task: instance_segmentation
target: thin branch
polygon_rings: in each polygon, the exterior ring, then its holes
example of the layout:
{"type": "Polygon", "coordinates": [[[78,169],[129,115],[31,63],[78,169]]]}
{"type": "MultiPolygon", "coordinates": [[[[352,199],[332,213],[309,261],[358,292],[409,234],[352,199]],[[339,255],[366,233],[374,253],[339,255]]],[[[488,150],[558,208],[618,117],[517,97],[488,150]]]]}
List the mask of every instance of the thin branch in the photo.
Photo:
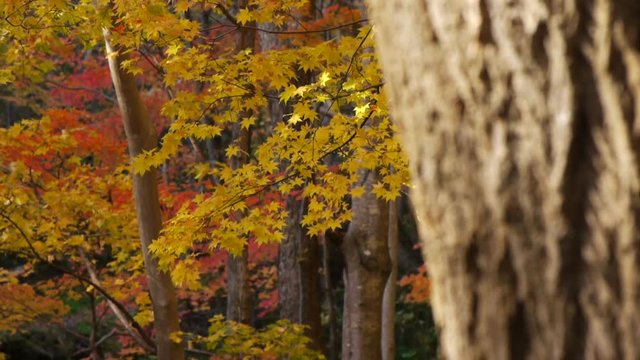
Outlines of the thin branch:
{"type": "Polygon", "coordinates": [[[65,90],[74,91],[85,91],[94,93],[99,95],[103,97],[107,100],[114,103],[117,103],[115,98],[111,97],[112,96],[107,95],[100,91],[95,89],[79,86],[75,86],[73,87],[67,86],[55,81],[49,79],[45,81],[45,82],[53,85],[57,87],[65,90]]]}
{"type": "Polygon", "coordinates": [[[141,49],[137,49],[137,52],[142,55],[142,56],[157,72],[161,75],[165,75],[165,71],[158,65],[156,61],[151,58],[150,55],[145,52],[141,49]]]}
{"type": "Polygon", "coordinates": [[[222,24],[211,27],[206,30],[213,30],[217,28],[226,27],[235,27],[241,29],[248,29],[271,34],[277,34],[300,35],[310,34],[317,33],[323,33],[359,24],[368,22],[368,19],[361,19],[353,22],[337,25],[332,27],[315,30],[271,30],[253,26],[241,25],[234,22],[233,24],[222,24]]]}
{"type": "MultiPolygon", "coordinates": [[[[111,337],[117,334],[117,330],[115,328],[110,331],[110,332],[106,334],[97,341],[95,342],[94,347],[98,347],[99,346],[111,337]]],[[[91,347],[86,347],[88,348],[82,348],[77,351],[72,355],[75,357],[79,356],[85,353],[91,353],[92,349],[91,347]]]]}
{"type": "Polygon", "coordinates": [[[234,25],[232,26],[238,27],[239,25],[236,18],[232,15],[230,13],[226,7],[224,7],[221,3],[217,3],[216,2],[215,7],[219,9],[225,17],[226,18],[234,25]]]}
{"type": "MultiPolygon", "coordinates": [[[[149,346],[144,338],[139,334],[135,330],[132,326],[127,320],[126,316],[116,305],[116,304],[107,299],[108,305],[125,328],[125,329],[129,334],[131,336],[148,351],[153,349],[147,349],[146,346],[149,346]]],[[[94,270],[92,265],[89,260],[81,249],[79,251],[82,261],[83,261],[91,279],[95,284],[101,285],[96,273],[94,270]]]]}
{"type": "MultiPolygon", "coordinates": [[[[358,132],[356,129],[350,136],[347,140],[340,145],[335,148],[334,149],[327,152],[318,159],[322,160],[326,157],[339,151],[347,145],[354,139],[358,132]]],[[[369,113],[363,120],[363,121],[359,126],[358,128],[360,129],[364,127],[368,121],[372,116],[374,112],[373,108],[369,113]]]]}
{"type": "MultiPolygon", "coordinates": [[[[287,175],[280,179],[271,182],[265,185],[258,186],[252,187],[254,188],[243,189],[232,196],[228,202],[216,210],[216,211],[220,212],[232,207],[240,202],[257,195],[274,186],[281,184],[295,177],[297,174],[293,173],[287,175]],[[257,189],[256,191],[245,194],[244,193],[253,189],[257,189]]],[[[318,160],[322,160],[326,157],[339,151],[350,143],[354,139],[358,132],[356,129],[347,140],[333,149],[328,151],[321,156],[318,160]]],[[[372,109],[357,128],[360,129],[364,127],[375,111],[372,109]]]]}

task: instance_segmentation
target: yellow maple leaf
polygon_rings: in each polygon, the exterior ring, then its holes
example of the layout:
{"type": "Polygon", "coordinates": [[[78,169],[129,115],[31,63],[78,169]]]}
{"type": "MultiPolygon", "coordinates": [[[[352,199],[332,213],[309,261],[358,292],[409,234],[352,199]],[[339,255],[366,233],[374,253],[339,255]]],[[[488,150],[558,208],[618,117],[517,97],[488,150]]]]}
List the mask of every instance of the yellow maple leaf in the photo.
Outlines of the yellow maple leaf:
{"type": "Polygon", "coordinates": [[[240,10],[236,16],[236,20],[241,24],[244,25],[249,22],[253,20],[252,18],[252,14],[250,12],[247,8],[244,8],[240,10]]]}
{"type": "Polygon", "coordinates": [[[295,113],[289,118],[288,123],[294,125],[301,121],[302,121],[302,117],[298,114],[295,113]]]}
{"type": "Polygon", "coordinates": [[[326,86],[326,83],[331,79],[329,73],[325,71],[321,74],[318,82],[319,82],[321,86],[326,86]]]}
{"type": "Polygon", "coordinates": [[[294,105],[294,115],[299,115],[300,118],[307,119],[312,120],[312,121],[316,119],[318,115],[314,110],[309,108],[306,104],[302,103],[298,103],[294,105]]]}
{"type": "Polygon", "coordinates": [[[241,121],[241,125],[242,129],[247,129],[255,123],[257,119],[255,116],[251,116],[246,118],[245,118],[241,121]]]}
{"type": "Polygon", "coordinates": [[[238,146],[234,145],[230,145],[226,150],[226,156],[229,157],[237,156],[240,151],[240,149],[238,146]]]}
{"type": "Polygon", "coordinates": [[[294,96],[296,95],[297,91],[297,87],[293,85],[288,85],[290,86],[286,87],[280,95],[280,100],[285,103],[294,96]]]}
{"type": "Polygon", "coordinates": [[[167,47],[166,54],[169,55],[176,55],[178,52],[182,47],[183,46],[179,43],[175,43],[167,47]]]}
{"type": "Polygon", "coordinates": [[[360,186],[359,186],[351,189],[351,193],[352,197],[356,198],[360,197],[364,195],[365,191],[364,187],[360,186]]]}

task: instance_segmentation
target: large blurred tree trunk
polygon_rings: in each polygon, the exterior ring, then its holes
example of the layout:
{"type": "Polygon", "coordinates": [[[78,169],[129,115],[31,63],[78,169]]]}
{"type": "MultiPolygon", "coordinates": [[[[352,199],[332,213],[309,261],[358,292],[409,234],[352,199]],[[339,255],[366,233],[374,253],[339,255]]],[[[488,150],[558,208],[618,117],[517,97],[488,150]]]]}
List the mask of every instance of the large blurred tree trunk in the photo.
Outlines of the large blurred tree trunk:
{"type": "MultiPolygon", "coordinates": [[[[184,358],[182,343],[172,341],[170,337],[171,333],[178,332],[180,328],[176,293],[169,274],[160,270],[157,261],[149,251],[149,246],[158,237],[162,227],[162,222],[157,185],[157,170],[153,167],[143,175],[133,174],[133,189],[142,250],[148,281],[149,290],[153,308],[157,355],[159,360],[179,360],[184,358]]],[[[110,71],[118,101],[127,138],[130,157],[133,158],[145,150],[151,150],[157,146],[156,131],[138,91],[134,76],[121,68],[121,63],[128,58],[122,54],[116,54],[110,43],[109,32],[105,30],[104,35],[110,71]]]]}
{"type": "Polygon", "coordinates": [[[394,116],[410,159],[415,188],[412,192],[428,267],[433,283],[433,308],[439,324],[443,353],[449,359],[640,359],[640,294],[638,162],[640,119],[640,2],[636,0],[415,0],[370,0],[378,46],[394,116]]]}

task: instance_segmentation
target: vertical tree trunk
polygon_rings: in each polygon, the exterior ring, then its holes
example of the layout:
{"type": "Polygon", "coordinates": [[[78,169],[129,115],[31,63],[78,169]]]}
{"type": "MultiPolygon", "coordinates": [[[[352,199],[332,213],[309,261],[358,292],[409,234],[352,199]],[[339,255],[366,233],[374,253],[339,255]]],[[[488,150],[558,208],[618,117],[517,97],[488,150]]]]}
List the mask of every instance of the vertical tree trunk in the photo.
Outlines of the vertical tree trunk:
{"type": "Polygon", "coordinates": [[[388,249],[391,266],[391,270],[385,286],[382,307],[382,330],[381,334],[382,348],[382,360],[391,360],[395,359],[396,350],[395,337],[395,321],[397,286],[398,266],[398,203],[395,201],[389,203],[388,213],[389,218],[388,229],[388,249]]]}
{"type": "MultiPolygon", "coordinates": [[[[227,320],[232,320],[248,324],[251,322],[253,310],[253,303],[251,289],[249,285],[248,252],[248,243],[240,255],[236,256],[229,254],[227,261],[227,320]]],[[[235,137],[239,138],[241,153],[233,163],[233,168],[235,169],[248,162],[250,149],[250,131],[247,129],[241,129],[238,123],[237,128],[234,132],[235,137]]]]}
{"type": "Polygon", "coordinates": [[[306,334],[313,341],[311,345],[315,350],[323,351],[321,318],[320,320],[322,294],[320,284],[320,253],[317,239],[307,235],[301,224],[302,217],[305,212],[304,200],[299,200],[291,195],[287,200],[287,205],[289,210],[288,223],[286,235],[279,248],[278,288],[279,294],[280,317],[295,323],[309,325],[306,334]]]}
{"type": "MultiPolygon", "coordinates": [[[[154,315],[154,326],[156,333],[156,343],[158,360],[179,360],[184,358],[182,343],[173,342],[170,338],[170,334],[180,330],[175,290],[169,275],[158,268],[158,261],[149,253],[149,246],[158,236],[162,226],[162,222],[157,185],[157,170],[153,167],[143,175],[133,174],[133,187],[141,244],[154,315]]],[[[110,70],[120,109],[127,138],[130,157],[135,157],[143,151],[155,148],[157,144],[156,132],[138,91],[134,76],[126,71],[122,70],[120,64],[127,58],[122,54],[116,54],[111,45],[108,31],[104,29],[104,36],[110,70]]]]}
{"type": "MultiPolygon", "coordinates": [[[[244,323],[250,323],[253,311],[251,290],[249,284],[248,253],[248,244],[240,256],[234,256],[230,254],[227,261],[227,319],[244,323]]],[[[239,147],[241,151],[233,165],[234,170],[248,162],[251,149],[251,136],[250,129],[242,129],[239,123],[238,123],[234,132],[234,137],[239,139],[239,147]]],[[[256,35],[254,29],[246,28],[240,28],[237,43],[237,50],[239,51],[250,48],[255,50],[255,43],[256,35]]],[[[237,4],[239,8],[243,8],[247,6],[248,0],[239,0],[237,4]]],[[[249,26],[255,26],[255,23],[250,23],[249,26]]],[[[246,117],[249,114],[241,114],[246,117]]]]}
{"type": "Polygon", "coordinates": [[[378,177],[372,172],[361,171],[365,193],[362,197],[353,199],[352,203],[353,215],[343,245],[346,266],[345,275],[345,297],[344,304],[342,360],[380,360],[382,356],[381,338],[382,328],[382,301],[385,285],[388,279],[390,271],[390,262],[387,244],[388,228],[388,206],[386,202],[377,198],[372,192],[372,188],[378,177]]]}
{"type": "MultiPolygon", "coordinates": [[[[321,319],[322,305],[322,293],[320,281],[320,251],[317,239],[308,236],[301,223],[302,218],[306,212],[305,201],[293,195],[287,197],[286,204],[289,211],[285,237],[279,245],[278,268],[278,294],[280,313],[280,318],[288,320],[294,323],[299,323],[309,326],[305,333],[312,341],[310,345],[313,349],[320,351],[324,349],[321,319]]],[[[269,100],[269,115],[274,126],[283,121],[283,114],[292,110],[278,100],[269,100]]],[[[280,45],[280,41],[275,33],[259,32],[260,49],[265,52],[275,49],[280,45]]],[[[311,82],[312,74],[298,71],[299,84],[307,84],[311,82]]],[[[271,23],[259,24],[260,29],[275,31],[279,28],[271,23]]],[[[309,13],[304,17],[305,21],[314,18],[315,5],[312,0],[309,13]]]]}
{"type": "Polygon", "coordinates": [[[330,251],[331,247],[327,233],[319,235],[319,240],[322,245],[322,262],[324,285],[324,292],[327,305],[328,336],[327,343],[327,358],[330,360],[337,360],[339,355],[338,342],[338,334],[337,311],[335,291],[335,286],[332,277],[332,273],[331,264],[332,264],[330,251]]]}
{"type": "Polygon", "coordinates": [[[445,357],[452,359],[640,359],[640,205],[638,177],[640,109],[640,3],[636,0],[568,0],[546,1],[520,0],[370,0],[378,45],[394,117],[409,155],[414,187],[412,195],[433,287],[432,300],[445,357]]]}

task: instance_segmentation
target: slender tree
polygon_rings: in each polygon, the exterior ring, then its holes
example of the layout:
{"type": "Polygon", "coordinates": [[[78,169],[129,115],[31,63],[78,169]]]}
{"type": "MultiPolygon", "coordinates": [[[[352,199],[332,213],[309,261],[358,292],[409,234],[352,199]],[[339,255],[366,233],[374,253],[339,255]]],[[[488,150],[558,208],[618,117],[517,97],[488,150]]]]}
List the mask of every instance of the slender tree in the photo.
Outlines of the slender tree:
{"type": "Polygon", "coordinates": [[[638,162],[640,118],[640,3],[634,0],[545,1],[453,0],[370,0],[378,46],[394,116],[410,159],[414,188],[412,193],[428,267],[433,283],[433,307],[439,326],[443,356],[452,359],[636,359],[640,357],[640,295],[639,228],[640,210],[638,162]]]}
{"type": "MultiPolygon", "coordinates": [[[[162,227],[162,222],[157,185],[157,170],[153,168],[142,175],[133,173],[133,187],[141,244],[147,275],[150,294],[153,306],[157,353],[159,359],[174,360],[179,360],[184,358],[182,343],[172,341],[171,334],[180,330],[179,318],[177,310],[177,299],[170,275],[160,270],[158,266],[158,262],[149,251],[149,246],[158,236],[162,227]]],[[[122,69],[121,64],[127,59],[126,55],[119,53],[112,47],[108,30],[104,30],[104,36],[110,70],[127,138],[130,157],[133,158],[145,150],[153,149],[157,144],[156,131],[138,91],[135,78],[132,74],[122,69]]]]}

